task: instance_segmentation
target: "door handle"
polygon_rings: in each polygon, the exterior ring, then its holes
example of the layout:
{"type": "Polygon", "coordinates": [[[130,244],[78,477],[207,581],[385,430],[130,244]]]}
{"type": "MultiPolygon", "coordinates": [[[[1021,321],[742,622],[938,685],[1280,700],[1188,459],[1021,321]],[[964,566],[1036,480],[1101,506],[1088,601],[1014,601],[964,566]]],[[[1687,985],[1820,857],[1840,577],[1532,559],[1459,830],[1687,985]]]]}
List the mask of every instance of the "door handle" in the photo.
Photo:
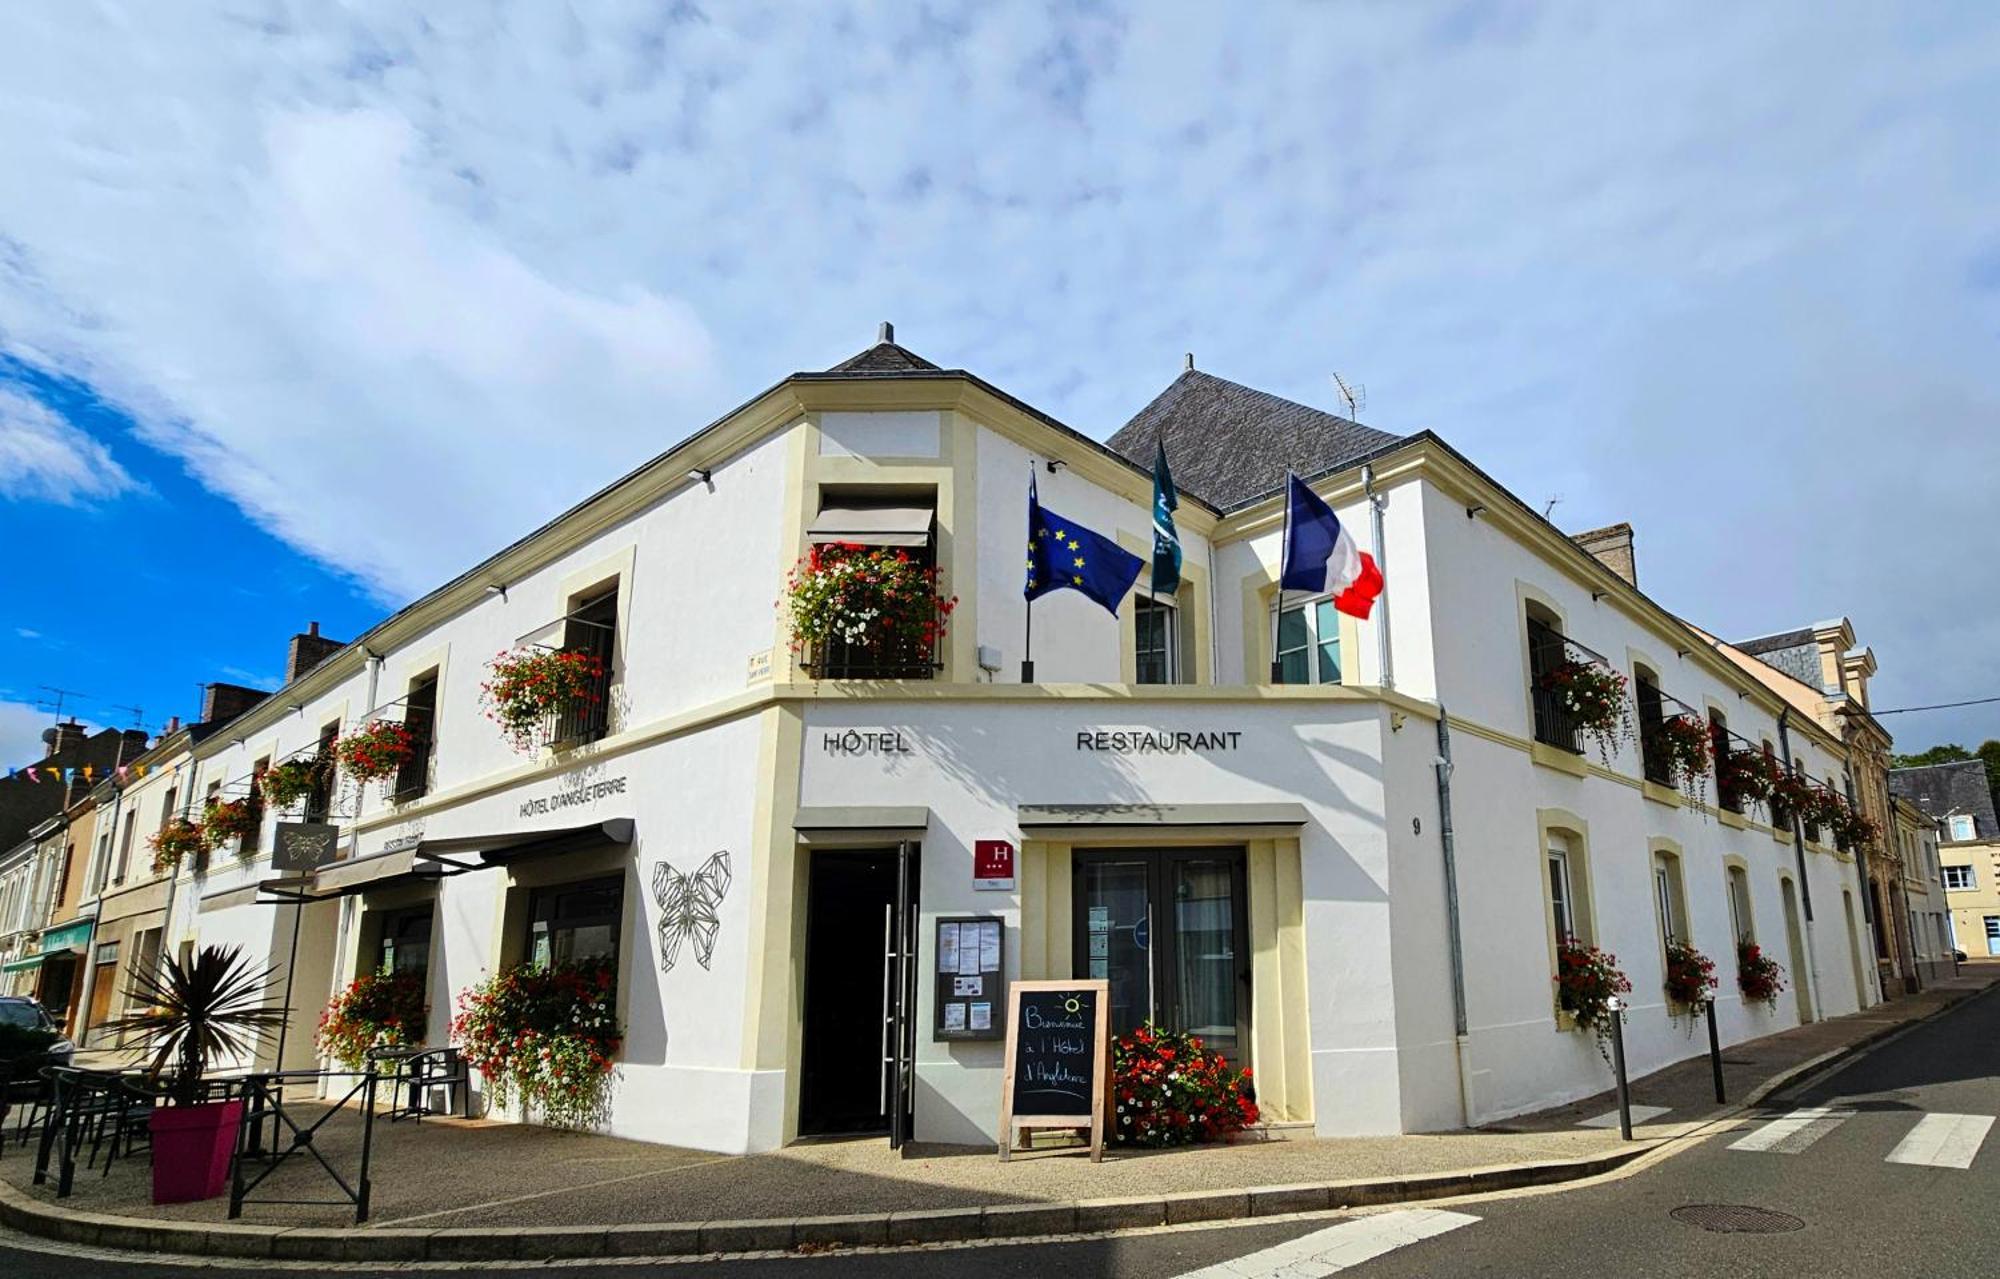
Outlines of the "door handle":
{"type": "Polygon", "coordinates": [[[882,1062],[879,1074],[880,1108],[885,1115],[890,1109],[890,1073],[894,1068],[893,1038],[895,1021],[891,1004],[895,964],[891,949],[893,938],[893,906],[885,905],[884,912],[882,1003],[880,1038],[882,1049],[882,1062]]]}

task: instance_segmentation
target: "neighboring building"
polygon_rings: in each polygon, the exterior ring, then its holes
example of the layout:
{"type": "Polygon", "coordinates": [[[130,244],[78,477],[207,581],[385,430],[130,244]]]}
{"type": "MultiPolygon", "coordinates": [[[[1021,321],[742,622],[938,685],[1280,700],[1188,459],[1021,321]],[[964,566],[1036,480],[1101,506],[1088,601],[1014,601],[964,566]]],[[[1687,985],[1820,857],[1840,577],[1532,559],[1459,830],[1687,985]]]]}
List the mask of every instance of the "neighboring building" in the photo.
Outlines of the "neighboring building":
{"type": "Polygon", "coordinates": [[[1977,759],[1892,770],[1889,778],[1895,793],[1922,811],[1935,826],[1944,892],[1955,946],[1972,958],[2000,957],[2000,826],[1983,761],[1977,759]]]}
{"type": "Polygon", "coordinates": [[[73,719],[52,726],[42,734],[46,749],[43,758],[27,763],[4,761],[6,776],[0,779],[0,848],[12,848],[28,835],[31,829],[62,812],[73,798],[110,773],[120,756],[128,757],[144,749],[148,734],[138,729],[103,729],[94,733],[73,719]]]}
{"type": "Polygon", "coordinates": [[[1944,977],[1955,976],[1949,902],[1945,892],[1937,826],[1916,804],[1898,794],[1893,801],[1908,917],[1907,926],[1913,939],[1913,956],[1920,984],[1929,985],[1944,977]]]}
{"type": "Polygon", "coordinates": [[[427,974],[432,1042],[445,1042],[456,995],[496,969],[553,956],[611,958],[624,1030],[608,1131],[722,1152],[772,1149],[807,1134],[909,1126],[918,1140],[990,1144],[998,1130],[1001,1044],[949,1038],[939,1020],[961,974],[940,971],[940,928],[969,917],[999,924],[998,977],[1107,979],[1118,1030],[1149,1015],[1200,1031],[1253,1069],[1265,1115],[1327,1135],[1442,1130],[1528,1111],[1608,1087],[1598,1046],[1558,1009],[1552,978],[1559,933],[1615,951],[1634,984],[1626,1047],[1634,1074],[1704,1051],[1663,999],[1665,943],[1686,938],[1717,959],[1722,1040],[1733,1044],[1868,1002],[1856,861],[1823,841],[1649,781],[1655,763],[1630,741],[1596,752],[1556,710],[1540,679],[1560,661],[1612,667],[1636,683],[1645,728],[1684,708],[1753,743],[1777,743],[1822,784],[1847,766],[1840,734],[1792,705],[1638,590],[1628,529],[1574,542],[1430,433],[1396,437],[1190,369],[1103,446],[972,375],[926,362],[885,335],[833,370],[792,376],[312,666],[219,734],[168,740],[137,809],[150,829],[166,787],[245,794],[258,772],[378,717],[409,721],[424,745],[419,763],[388,787],[343,785],[309,803],[339,830],[339,859],[273,894],[271,813],[253,846],[186,869],[149,909],[176,944],[236,943],[286,963],[297,931],[290,1066],[332,989],[386,963],[427,974]],[[808,547],[832,541],[895,547],[934,567],[958,606],[934,655],[795,650],[774,601],[808,547]],[[1143,554],[1150,545],[1152,451],[1163,440],[1182,486],[1183,589],[1168,599],[1133,591],[1113,616],[1071,591],[1033,605],[1034,683],[1022,683],[1027,479],[1046,507],[1143,554]],[[1285,466],[1298,467],[1386,571],[1388,591],[1368,622],[1277,587],[1285,466]],[[556,744],[517,754],[480,706],[492,655],[528,644],[590,651],[605,661],[600,697],[561,718],[556,744]],[[1736,942],[1756,939],[1788,968],[1788,990],[1774,1010],[1744,1001],[1733,982],[1736,942]],[[976,882],[974,850],[991,840],[1012,849],[1012,881],[976,882]]]}
{"type": "Polygon", "coordinates": [[[1733,644],[1738,661],[1745,653],[1779,676],[1775,679],[1752,667],[1753,673],[1841,741],[1848,763],[1839,789],[1882,833],[1874,844],[1855,853],[1864,862],[1869,888],[1863,902],[1867,926],[1873,935],[1877,994],[1887,998],[1916,989],[1918,978],[1899,843],[1894,835],[1887,776],[1892,738],[1868,710],[1868,681],[1878,668],[1871,649],[1856,649],[1852,625],[1844,616],[1804,628],[1733,644]]]}

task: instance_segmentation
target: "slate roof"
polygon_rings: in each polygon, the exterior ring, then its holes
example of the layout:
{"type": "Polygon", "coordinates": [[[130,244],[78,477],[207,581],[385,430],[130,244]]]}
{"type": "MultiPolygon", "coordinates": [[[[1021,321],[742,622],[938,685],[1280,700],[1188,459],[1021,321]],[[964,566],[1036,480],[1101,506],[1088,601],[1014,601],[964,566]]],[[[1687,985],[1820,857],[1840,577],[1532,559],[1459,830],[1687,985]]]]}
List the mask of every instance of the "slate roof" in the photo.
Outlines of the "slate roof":
{"type": "Polygon", "coordinates": [[[1908,799],[1933,817],[1941,819],[1953,813],[1971,813],[1975,819],[1975,837],[1979,839],[2000,839],[2000,825],[1983,760],[1971,760],[1889,770],[1888,777],[1891,791],[1897,796],[1908,799]]]}
{"type": "Polygon", "coordinates": [[[1158,441],[1165,441],[1176,485],[1227,511],[1277,492],[1287,466],[1307,477],[1326,473],[1404,438],[1363,426],[1349,419],[1189,368],[1108,439],[1109,447],[1142,467],[1152,467],[1158,441]]]}
{"type": "Polygon", "coordinates": [[[895,374],[916,371],[937,371],[940,367],[893,341],[882,341],[825,371],[831,373],[895,374]]]}
{"type": "Polygon", "coordinates": [[[1810,627],[1735,642],[1734,646],[1745,652],[1757,655],[1812,644],[1814,640],[1814,632],[1810,627]]]}

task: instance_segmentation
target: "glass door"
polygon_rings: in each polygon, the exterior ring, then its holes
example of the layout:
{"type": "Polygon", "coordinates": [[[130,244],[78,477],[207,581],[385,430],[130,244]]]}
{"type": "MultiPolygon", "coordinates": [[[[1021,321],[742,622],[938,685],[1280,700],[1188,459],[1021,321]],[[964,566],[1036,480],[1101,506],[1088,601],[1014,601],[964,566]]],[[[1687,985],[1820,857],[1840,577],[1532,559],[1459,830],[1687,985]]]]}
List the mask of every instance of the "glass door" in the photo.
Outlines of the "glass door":
{"type": "Polygon", "coordinates": [[[1164,1027],[1196,1033],[1240,1066],[1246,1058],[1250,1002],[1250,968],[1243,852],[1239,849],[1127,850],[1075,854],[1073,947],[1075,976],[1109,981],[1111,1030],[1123,1035],[1152,1019],[1164,1027]]]}

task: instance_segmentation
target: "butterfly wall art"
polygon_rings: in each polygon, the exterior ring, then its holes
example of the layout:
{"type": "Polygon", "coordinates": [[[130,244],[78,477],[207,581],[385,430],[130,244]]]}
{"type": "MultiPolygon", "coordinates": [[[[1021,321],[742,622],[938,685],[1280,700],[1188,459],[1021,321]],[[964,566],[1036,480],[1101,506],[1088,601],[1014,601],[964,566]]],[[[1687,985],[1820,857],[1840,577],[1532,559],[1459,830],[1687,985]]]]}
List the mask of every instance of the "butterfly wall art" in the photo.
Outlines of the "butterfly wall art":
{"type": "Polygon", "coordinates": [[[696,962],[704,969],[709,968],[720,924],[720,908],[731,882],[730,857],[728,851],[717,851],[692,873],[684,873],[663,860],[655,864],[652,882],[653,892],[660,914],[658,931],[662,971],[672,972],[684,944],[691,944],[696,962]]]}

